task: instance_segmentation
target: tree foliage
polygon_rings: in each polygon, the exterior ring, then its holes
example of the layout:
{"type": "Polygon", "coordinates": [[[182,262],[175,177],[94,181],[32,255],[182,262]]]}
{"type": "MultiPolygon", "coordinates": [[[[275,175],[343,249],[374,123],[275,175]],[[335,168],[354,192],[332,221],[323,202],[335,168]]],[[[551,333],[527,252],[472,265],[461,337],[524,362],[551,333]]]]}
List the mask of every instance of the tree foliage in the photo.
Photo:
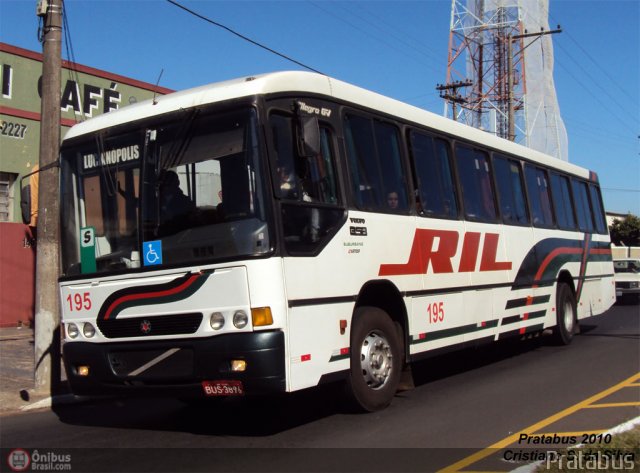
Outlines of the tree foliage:
{"type": "Polygon", "coordinates": [[[624,219],[614,219],[614,220],[610,228],[610,233],[612,242],[617,245],[632,246],[640,246],[640,218],[629,213],[624,219]]]}

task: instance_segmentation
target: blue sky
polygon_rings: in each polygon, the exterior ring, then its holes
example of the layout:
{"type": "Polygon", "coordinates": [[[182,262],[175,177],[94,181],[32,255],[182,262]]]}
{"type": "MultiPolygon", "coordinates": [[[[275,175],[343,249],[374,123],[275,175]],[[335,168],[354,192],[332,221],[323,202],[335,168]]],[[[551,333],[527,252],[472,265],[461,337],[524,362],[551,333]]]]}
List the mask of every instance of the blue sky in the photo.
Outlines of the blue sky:
{"type": "MultiPolygon", "coordinates": [[[[434,86],[445,81],[451,4],[451,0],[405,1],[180,1],[183,5],[326,74],[441,114],[443,105],[434,86]]],[[[568,130],[570,162],[595,170],[600,176],[606,210],[640,215],[640,2],[636,0],[550,0],[550,26],[560,24],[564,32],[553,36],[555,52],[555,81],[561,112],[568,130]]],[[[163,0],[65,0],[74,55],[79,63],[155,84],[162,69],[161,86],[180,89],[237,77],[271,71],[296,69],[300,67],[244,41],[228,32],[204,22],[163,0]]],[[[0,0],[0,41],[41,52],[37,36],[36,0],[0,0]]],[[[68,58],[63,45],[63,58],[68,58]]]]}

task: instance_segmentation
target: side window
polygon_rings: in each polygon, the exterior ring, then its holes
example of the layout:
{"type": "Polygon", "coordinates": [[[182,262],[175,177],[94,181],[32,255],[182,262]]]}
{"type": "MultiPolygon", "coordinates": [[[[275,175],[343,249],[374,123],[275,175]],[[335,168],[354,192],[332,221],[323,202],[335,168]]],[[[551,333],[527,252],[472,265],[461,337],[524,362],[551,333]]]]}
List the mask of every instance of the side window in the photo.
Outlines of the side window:
{"type": "Polygon", "coordinates": [[[525,175],[529,200],[531,206],[531,210],[534,226],[541,227],[551,227],[554,223],[550,196],[549,183],[546,172],[542,169],[529,165],[525,165],[525,175]]]}
{"type": "Polygon", "coordinates": [[[345,211],[338,206],[339,202],[338,180],[335,171],[335,157],[332,130],[326,126],[320,125],[320,154],[312,157],[298,157],[295,141],[294,121],[291,117],[275,113],[270,115],[270,122],[273,146],[271,155],[276,195],[282,200],[281,213],[285,248],[292,255],[308,255],[318,252],[329,237],[341,224],[345,211]]]}
{"type": "Polygon", "coordinates": [[[497,216],[493,191],[491,185],[491,178],[487,153],[461,145],[456,145],[456,160],[461,186],[464,206],[465,216],[471,220],[490,222],[494,222],[497,216]]]}
{"type": "Polygon", "coordinates": [[[351,184],[356,206],[360,209],[405,213],[408,209],[408,198],[402,169],[398,130],[395,126],[385,123],[354,115],[345,115],[345,136],[351,184]]]}
{"type": "Polygon", "coordinates": [[[299,191],[298,180],[296,174],[296,163],[294,151],[294,138],[291,118],[276,114],[272,114],[270,119],[275,155],[275,165],[277,173],[276,186],[276,192],[279,197],[284,199],[299,200],[302,194],[299,191]]]}
{"type": "Polygon", "coordinates": [[[449,147],[446,141],[439,139],[435,139],[428,135],[412,131],[410,135],[410,139],[413,164],[417,181],[418,197],[422,212],[426,216],[456,218],[458,213],[451,169],[449,147]]]}
{"type": "Polygon", "coordinates": [[[573,205],[570,192],[569,181],[567,177],[552,173],[551,176],[551,184],[553,200],[556,213],[557,221],[559,228],[568,230],[572,230],[576,228],[573,205]]]}
{"type": "Polygon", "coordinates": [[[579,230],[586,232],[592,232],[594,229],[594,225],[588,198],[587,191],[587,183],[573,179],[572,180],[572,185],[573,195],[575,203],[579,230]]]}
{"type": "Polygon", "coordinates": [[[499,203],[503,221],[508,224],[527,224],[529,221],[525,200],[522,178],[521,168],[518,162],[503,156],[494,155],[494,167],[496,180],[499,196],[499,203]]]}
{"type": "Polygon", "coordinates": [[[406,189],[406,182],[402,168],[400,147],[399,140],[399,133],[396,127],[386,123],[374,121],[374,125],[378,155],[379,167],[381,175],[385,200],[384,204],[381,210],[385,211],[406,213],[408,209],[408,197],[406,189]]]}
{"type": "Polygon", "coordinates": [[[277,176],[277,191],[282,199],[331,204],[338,204],[337,182],[334,165],[335,161],[331,139],[331,131],[326,127],[320,126],[321,148],[321,153],[315,156],[302,158],[297,156],[295,149],[292,118],[277,114],[272,114],[270,120],[274,145],[277,176]]]}
{"type": "Polygon", "coordinates": [[[601,234],[606,234],[608,230],[606,224],[605,213],[602,205],[602,201],[599,188],[597,185],[591,184],[589,186],[589,190],[593,212],[595,217],[596,231],[601,234]]]}

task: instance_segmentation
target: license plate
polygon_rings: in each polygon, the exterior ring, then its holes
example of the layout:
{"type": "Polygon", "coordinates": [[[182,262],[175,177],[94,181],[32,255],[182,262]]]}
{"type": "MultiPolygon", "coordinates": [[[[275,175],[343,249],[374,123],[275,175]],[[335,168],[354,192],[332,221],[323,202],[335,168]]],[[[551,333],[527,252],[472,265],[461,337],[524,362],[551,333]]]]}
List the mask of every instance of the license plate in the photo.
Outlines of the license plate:
{"type": "Polygon", "coordinates": [[[206,396],[239,396],[244,395],[244,390],[242,382],[239,380],[218,380],[214,381],[203,381],[202,384],[203,389],[206,396]]]}

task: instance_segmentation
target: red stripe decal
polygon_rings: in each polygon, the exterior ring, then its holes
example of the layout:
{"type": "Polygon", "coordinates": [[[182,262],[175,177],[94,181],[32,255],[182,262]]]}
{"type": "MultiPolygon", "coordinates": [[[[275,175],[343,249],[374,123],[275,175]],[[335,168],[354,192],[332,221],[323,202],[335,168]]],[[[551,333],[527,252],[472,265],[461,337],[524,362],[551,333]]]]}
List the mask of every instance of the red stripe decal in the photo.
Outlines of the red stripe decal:
{"type": "Polygon", "coordinates": [[[538,271],[535,276],[535,280],[537,281],[541,279],[547,266],[550,264],[553,259],[562,254],[582,254],[584,250],[581,248],[576,248],[562,247],[556,249],[549,253],[542,263],[538,271]]]}
{"type": "Polygon", "coordinates": [[[110,315],[117,306],[123,303],[134,300],[148,299],[158,297],[168,296],[176,294],[188,288],[200,275],[198,274],[193,274],[184,283],[174,288],[162,291],[153,292],[129,295],[123,296],[115,300],[110,306],[105,313],[104,320],[109,320],[110,315]]]}

